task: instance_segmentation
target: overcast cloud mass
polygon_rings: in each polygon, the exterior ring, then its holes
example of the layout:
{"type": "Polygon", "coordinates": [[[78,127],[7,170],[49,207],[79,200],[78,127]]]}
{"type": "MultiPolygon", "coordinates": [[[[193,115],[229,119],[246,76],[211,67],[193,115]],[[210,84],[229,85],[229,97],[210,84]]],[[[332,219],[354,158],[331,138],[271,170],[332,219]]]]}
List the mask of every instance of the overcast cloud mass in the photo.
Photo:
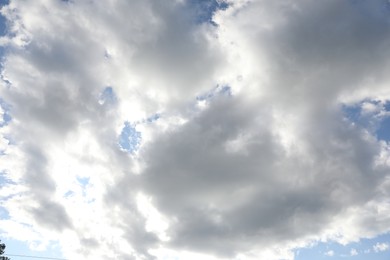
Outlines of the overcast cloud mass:
{"type": "Polygon", "coordinates": [[[385,0],[364,1],[360,0],[231,0],[227,1],[165,0],[100,1],[90,0],[12,0],[0,10],[8,24],[7,34],[0,39],[5,52],[2,62],[0,97],[0,132],[1,204],[10,216],[0,221],[2,234],[41,249],[58,242],[67,259],[193,259],[294,259],[293,249],[305,247],[319,241],[353,242],[363,238],[370,238],[390,231],[390,146],[388,140],[378,135],[382,123],[390,114],[390,3],[385,0]]]}

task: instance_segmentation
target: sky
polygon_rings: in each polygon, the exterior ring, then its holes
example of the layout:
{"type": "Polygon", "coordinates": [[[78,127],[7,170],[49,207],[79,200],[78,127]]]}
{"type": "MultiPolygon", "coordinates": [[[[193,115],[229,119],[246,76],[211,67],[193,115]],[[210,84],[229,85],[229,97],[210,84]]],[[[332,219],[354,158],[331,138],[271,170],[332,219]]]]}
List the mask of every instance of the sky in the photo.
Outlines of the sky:
{"type": "Polygon", "coordinates": [[[105,0],[0,0],[0,238],[12,260],[29,259],[18,255],[61,259],[188,260],[265,259],[269,260],[358,259],[386,260],[390,257],[390,72],[390,2],[386,0],[158,0],[105,0]]]}

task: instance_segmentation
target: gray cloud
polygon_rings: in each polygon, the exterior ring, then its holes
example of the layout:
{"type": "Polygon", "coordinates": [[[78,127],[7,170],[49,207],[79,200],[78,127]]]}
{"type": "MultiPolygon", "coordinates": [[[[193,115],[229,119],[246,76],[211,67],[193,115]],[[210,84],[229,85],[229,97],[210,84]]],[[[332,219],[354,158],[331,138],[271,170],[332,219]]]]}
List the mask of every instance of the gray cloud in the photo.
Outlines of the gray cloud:
{"type": "Polygon", "coordinates": [[[50,199],[52,197],[55,191],[55,183],[51,175],[47,170],[47,160],[41,149],[37,147],[29,146],[25,148],[27,156],[27,163],[23,178],[26,182],[26,184],[30,189],[30,197],[37,205],[30,205],[28,200],[23,207],[26,210],[31,214],[32,218],[42,225],[49,228],[53,228],[60,231],[66,228],[71,228],[72,223],[63,205],[50,199]]]}
{"type": "Polygon", "coordinates": [[[38,223],[49,228],[53,228],[56,230],[61,231],[65,228],[71,228],[72,224],[70,219],[62,205],[51,201],[47,201],[43,200],[44,201],[38,201],[40,207],[31,209],[32,216],[38,221],[38,223]]]}
{"type": "Polygon", "coordinates": [[[339,214],[347,208],[363,204],[373,198],[378,185],[384,178],[386,172],[374,170],[372,166],[379,149],[374,142],[364,139],[357,129],[348,129],[345,122],[329,121],[326,131],[322,130],[323,125],[313,122],[306,139],[297,145],[305,142],[308,155],[292,153],[288,155],[272,129],[273,119],[268,117],[270,112],[261,105],[252,106],[243,105],[235,96],[227,99],[215,101],[209,108],[181,128],[160,138],[146,149],[145,155],[147,168],[141,176],[147,193],[151,195],[156,206],[171,219],[175,220],[169,231],[172,236],[171,244],[180,248],[195,248],[231,257],[242,250],[250,250],[253,245],[264,247],[318,234],[339,214]],[[239,151],[229,150],[227,144],[232,140],[236,140],[241,136],[247,136],[239,151]]]}

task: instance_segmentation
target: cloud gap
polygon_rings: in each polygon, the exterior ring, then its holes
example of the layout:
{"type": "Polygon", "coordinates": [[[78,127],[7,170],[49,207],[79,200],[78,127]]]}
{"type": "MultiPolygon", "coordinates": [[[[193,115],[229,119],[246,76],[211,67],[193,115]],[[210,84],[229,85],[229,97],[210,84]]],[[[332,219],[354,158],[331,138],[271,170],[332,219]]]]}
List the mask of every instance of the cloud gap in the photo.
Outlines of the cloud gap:
{"type": "Polygon", "coordinates": [[[202,1],[194,0],[187,0],[188,8],[193,9],[195,13],[195,19],[196,23],[209,23],[215,26],[217,25],[213,20],[213,15],[219,10],[226,10],[229,6],[230,5],[227,1],[223,0],[200,0],[202,1]]]}
{"type": "Polygon", "coordinates": [[[141,142],[141,134],[140,132],[136,130],[136,125],[132,124],[128,122],[125,122],[120,135],[119,138],[119,145],[122,150],[127,152],[130,153],[135,152],[138,148],[141,142]]]}
{"type": "Polygon", "coordinates": [[[349,105],[343,105],[342,109],[345,116],[350,122],[358,126],[366,129],[370,132],[380,140],[389,141],[390,139],[389,129],[390,125],[390,106],[388,101],[371,100],[367,99],[355,104],[349,105]]]}

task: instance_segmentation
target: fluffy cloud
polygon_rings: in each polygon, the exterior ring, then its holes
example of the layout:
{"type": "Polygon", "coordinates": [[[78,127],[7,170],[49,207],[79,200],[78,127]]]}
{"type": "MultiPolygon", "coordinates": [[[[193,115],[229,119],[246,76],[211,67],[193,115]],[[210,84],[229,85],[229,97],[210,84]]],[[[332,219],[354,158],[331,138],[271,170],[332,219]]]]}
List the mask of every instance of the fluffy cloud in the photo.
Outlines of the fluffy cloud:
{"type": "Polygon", "coordinates": [[[373,250],[376,252],[380,252],[384,251],[389,250],[389,244],[385,243],[378,243],[373,246],[373,250]]]}
{"type": "Polygon", "coordinates": [[[375,129],[353,122],[344,108],[359,105],[362,115],[379,121],[387,114],[386,107],[389,96],[389,16],[388,1],[233,1],[226,3],[211,0],[209,5],[200,6],[194,1],[27,1],[12,1],[1,10],[9,22],[6,53],[3,63],[1,96],[10,108],[12,120],[1,128],[5,150],[0,159],[7,182],[3,185],[1,199],[10,219],[0,221],[0,227],[7,236],[21,239],[15,230],[24,230],[28,240],[44,244],[58,240],[67,258],[99,259],[117,257],[121,259],[189,259],[197,257],[215,259],[294,259],[292,250],[317,241],[331,240],[346,243],[390,231],[388,142],[376,138],[375,129]],[[122,132],[137,133],[128,152],[123,147],[122,132]]]}

